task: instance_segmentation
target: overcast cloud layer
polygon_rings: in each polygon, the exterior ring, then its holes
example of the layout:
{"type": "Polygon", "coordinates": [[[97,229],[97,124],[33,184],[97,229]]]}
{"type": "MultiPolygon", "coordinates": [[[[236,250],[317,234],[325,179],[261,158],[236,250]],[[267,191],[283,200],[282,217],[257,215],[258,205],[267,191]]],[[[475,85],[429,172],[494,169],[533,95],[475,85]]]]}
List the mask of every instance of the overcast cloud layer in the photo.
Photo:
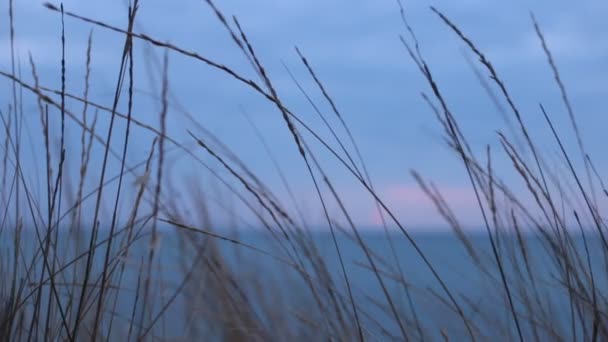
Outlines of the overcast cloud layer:
{"type": "MultiPolygon", "coordinates": [[[[363,1],[333,0],[286,1],[272,0],[245,1],[216,1],[225,14],[237,16],[286,104],[330,141],[331,137],[285,69],[286,65],[328,116],[331,111],[297,57],[295,45],[306,55],[347,120],[359,144],[377,188],[404,221],[414,226],[442,226],[433,208],[410,176],[409,170],[415,169],[442,188],[461,219],[473,226],[481,223],[464,169],[441,142],[441,129],[419,94],[430,91],[398,39],[405,32],[395,0],[363,1]]],[[[606,174],[605,133],[608,123],[605,98],[608,94],[608,28],[604,21],[608,14],[606,1],[534,1],[443,1],[431,2],[453,20],[487,55],[505,80],[540,146],[548,147],[548,159],[557,154],[537,106],[541,101],[553,114],[567,142],[573,142],[566,113],[530,19],[531,11],[536,15],[571,96],[587,148],[601,174],[606,174]]],[[[204,65],[171,53],[169,59],[172,110],[169,115],[171,135],[192,145],[185,129],[199,130],[178,112],[181,107],[233,149],[265,182],[283,196],[280,180],[266,152],[242,112],[251,117],[265,138],[306,208],[321,223],[323,218],[311,182],[280,114],[265,100],[231,78],[204,65]]],[[[496,130],[509,131],[466,61],[471,57],[451,31],[430,10],[428,1],[404,1],[406,14],[421,43],[421,48],[471,143],[482,150],[487,143],[499,150],[496,130]]],[[[255,73],[203,0],[142,0],[136,30],[193,51],[229,66],[251,79],[257,79],[255,73]]],[[[91,95],[95,100],[110,106],[124,36],[66,17],[66,48],[68,91],[82,95],[85,54],[89,32],[93,29],[93,69],[91,95]]],[[[16,45],[23,78],[32,81],[28,53],[35,60],[43,85],[60,88],[60,16],[43,7],[40,1],[16,0],[16,45]]],[[[158,126],[161,50],[137,41],[136,51],[137,119],[158,126]]],[[[336,183],[359,222],[369,226],[379,223],[373,204],[362,189],[330,155],[303,133],[336,183]]],[[[125,1],[86,1],[72,0],[63,2],[66,10],[122,27],[126,25],[125,1]]],[[[184,185],[194,180],[208,185],[212,177],[189,158],[174,154],[170,175],[177,185],[176,196],[186,197],[184,185]]],[[[131,164],[146,157],[153,135],[137,131],[132,135],[131,164]]],[[[11,65],[8,21],[0,26],[0,70],[10,72],[11,65]]],[[[26,96],[26,121],[36,133],[40,130],[36,100],[26,96]]],[[[38,167],[44,152],[34,142],[27,150],[29,167],[38,167]]],[[[498,162],[496,169],[508,180],[516,180],[508,162],[498,162]]],[[[74,124],[69,126],[75,132],[68,137],[78,146],[79,132],[74,124]]],[[[10,83],[6,80],[0,82],[0,93],[10,93],[10,83]]],[[[80,103],[68,103],[75,112],[81,111],[80,103]]],[[[6,0],[0,6],[2,13],[8,12],[6,0]]],[[[41,143],[39,134],[34,134],[32,141],[41,143]]],[[[78,159],[70,167],[77,171],[78,159]]],[[[100,118],[100,128],[108,122],[100,118]]]]}

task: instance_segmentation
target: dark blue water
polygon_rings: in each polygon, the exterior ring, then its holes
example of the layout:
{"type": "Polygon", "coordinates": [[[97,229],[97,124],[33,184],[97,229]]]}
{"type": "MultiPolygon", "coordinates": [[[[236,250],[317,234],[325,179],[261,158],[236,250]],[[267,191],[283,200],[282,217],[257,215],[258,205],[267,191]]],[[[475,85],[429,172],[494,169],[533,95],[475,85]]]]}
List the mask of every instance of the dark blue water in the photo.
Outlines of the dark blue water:
{"type": "MultiPolygon", "coordinates": [[[[497,338],[508,340],[516,337],[514,323],[489,240],[485,234],[469,235],[471,255],[459,239],[450,233],[416,233],[414,239],[437,274],[448,288],[466,315],[479,328],[478,335],[488,339],[497,338]]],[[[371,252],[393,303],[401,315],[410,318],[409,327],[414,327],[414,314],[430,339],[440,339],[442,331],[456,341],[467,337],[465,326],[437,279],[408,240],[398,232],[391,233],[392,248],[384,233],[373,231],[362,233],[362,240],[371,252]],[[402,282],[395,280],[402,276],[407,284],[408,295],[402,282]]],[[[214,237],[205,248],[215,248],[222,257],[223,268],[229,269],[244,296],[256,306],[256,301],[272,301],[314,313],[315,303],[302,275],[289,264],[294,252],[282,238],[278,244],[269,234],[258,232],[236,234],[220,233],[272,255],[214,237]]],[[[528,233],[524,238],[526,256],[531,269],[525,270],[521,249],[511,249],[516,238],[512,235],[502,237],[499,242],[499,251],[517,310],[524,310],[523,302],[516,285],[531,287],[526,271],[531,271],[546,314],[550,319],[556,331],[569,331],[570,308],[566,290],[556,279],[561,278],[556,262],[549,252],[549,245],[537,236],[528,233]],[[515,265],[520,265],[519,274],[515,265]]],[[[341,234],[337,241],[361,321],[370,328],[369,335],[385,340],[390,335],[399,336],[399,331],[376,275],[370,271],[370,265],[362,248],[352,239],[341,234]]],[[[160,235],[155,254],[151,280],[151,307],[158,312],[181,284],[189,268],[200,258],[188,242],[177,238],[176,234],[165,232],[160,235]]],[[[115,333],[125,334],[128,324],[124,317],[129,317],[134,303],[137,284],[142,287],[141,275],[148,269],[140,267],[149,257],[149,237],[134,246],[127,261],[126,272],[122,280],[117,309],[122,318],[116,318],[115,333]]],[[[311,237],[334,282],[337,291],[347,302],[348,296],[345,279],[333,239],[329,233],[316,232],[311,237]]],[[[180,296],[166,309],[165,317],[154,331],[159,334],[179,336],[188,330],[186,308],[193,299],[180,296]]],[[[587,239],[595,283],[599,293],[608,294],[604,257],[599,239],[591,234],[587,239]]],[[[581,255],[581,267],[588,267],[582,236],[574,236],[572,245],[581,255]]],[[[24,250],[35,250],[36,240],[32,233],[26,233],[22,239],[24,250]]],[[[191,277],[188,287],[206,286],[201,278],[191,277]]],[[[102,255],[100,251],[95,262],[95,274],[100,275],[102,255]]],[[[77,254],[73,243],[67,243],[63,250],[68,254],[77,254]]],[[[531,330],[522,322],[524,334],[532,338],[531,330]]],[[[4,239],[2,256],[9,255],[6,243],[9,239],[4,239]]],[[[200,236],[190,236],[190,240],[204,239],[200,236]]],[[[312,272],[312,268],[307,264],[307,271],[312,272]]]]}

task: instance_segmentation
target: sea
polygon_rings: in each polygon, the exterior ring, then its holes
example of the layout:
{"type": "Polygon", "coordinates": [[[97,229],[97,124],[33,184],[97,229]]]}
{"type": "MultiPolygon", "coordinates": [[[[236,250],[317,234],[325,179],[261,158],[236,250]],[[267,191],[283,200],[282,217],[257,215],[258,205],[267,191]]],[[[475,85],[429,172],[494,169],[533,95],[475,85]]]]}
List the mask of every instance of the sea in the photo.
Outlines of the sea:
{"type": "MultiPolygon", "coordinates": [[[[360,237],[376,262],[376,266],[396,309],[408,318],[408,332],[418,326],[425,331],[424,340],[470,340],[462,319],[438,279],[445,285],[466,316],[475,327],[478,340],[517,340],[517,331],[490,239],[481,231],[467,234],[468,245],[451,231],[415,232],[412,237],[419,249],[415,249],[406,236],[397,231],[386,232],[371,229],[361,230],[360,237]]],[[[176,290],[196,292],[196,286],[205,287],[209,276],[191,276],[189,270],[199,266],[204,255],[194,252],[193,245],[214,248],[221,257],[222,268],[230,270],[234,284],[224,284],[227,288],[238,285],[244,291],[241,295],[253,304],[263,301],[285,306],[285,313],[314,311],[314,301],[301,273],[296,271],[287,254],[292,252],[282,236],[260,231],[213,231],[214,235],[195,233],[180,236],[169,229],[163,229],[153,241],[148,231],[135,243],[127,256],[123,255],[125,270],[114,314],[114,332],[120,336],[127,333],[134,303],[141,300],[142,295],[135,295],[145,282],[147,272],[146,261],[152,256],[150,302],[148,310],[165,313],[150,333],[177,338],[188,334],[194,321],[186,307],[194,303],[194,299],[183,295],[172,297],[176,290]]],[[[376,274],[372,271],[365,252],[352,234],[336,233],[336,240],[329,231],[315,231],[306,236],[314,242],[339,295],[343,298],[345,315],[355,325],[349,301],[348,280],[361,324],[370,329],[365,333],[373,340],[400,340],[400,333],[376,274]]],[[[574,337],[572,331],[572,312],[566,287],[558,280],[563,279],[556,258],[550,257],[551,245],[538,234],[526,233],[518,239],[517,235],[504,233],[495,241],[510,288],[515,310],[523,313],[525,309],[519,287],[531,287],[526,271],[533,274],[542,307],[552,329],[568,339],[585,337],[583,326],[586,322],[576,319],[574,337]],[[526,250],[511,250],[512,246],[520,246],[522,241],[526,250]],[[523,266],[524,254],[529,263],[528,270],[523,266]]],[[[593,273],[594,284],[600,296],[608,296],[608,276],[604,244],[599,234],[572,234],[571,250],[580,254],[579,266],[587,274],[593,273]]],[[[14,249],[10,234],[3,233],[0,254],[2,258],[1,278],[5,285],[12,277],[10,262],[14,249]]],[[[33,231],[23,231],[20,240],[21,247],[20,269],[24,269],[40,242],[33,231]]],[[[59,233],[59,250],[73,257],[58,258],[67,262],[81,252],[67,233],[59,233]]],[[[94,275],[100,277],[104,253],[100,249],[93,261],[94,275]]],[[[526,339],[535,338],[527,320],[519,317],[520,327],[526,339]]],[[[540,336],[541,340],[555,340],[549,333],[540,336]]],[[[38,275],[43,265],[38,258],[35,268],[38,275]]],[[[262,319],[266,325],[272,326],[267,317],[262,319]]],[[[124,252],[114,249],[113,256],[124,252]]],[[[414,340],[422,339],[413,331],[414,340]]],[[[88,245],[88,237],[82,237],[83,242],[88,245]]],[[[205,306],[204,298],[196,304],[205,306]]],[[[222,338],[209,336],[209,341],[222,338]]],[[[120,245],[118,237],[113,244],[120,245]]],[[[117,293],[109,290],[111,297],[117,293]]]]}

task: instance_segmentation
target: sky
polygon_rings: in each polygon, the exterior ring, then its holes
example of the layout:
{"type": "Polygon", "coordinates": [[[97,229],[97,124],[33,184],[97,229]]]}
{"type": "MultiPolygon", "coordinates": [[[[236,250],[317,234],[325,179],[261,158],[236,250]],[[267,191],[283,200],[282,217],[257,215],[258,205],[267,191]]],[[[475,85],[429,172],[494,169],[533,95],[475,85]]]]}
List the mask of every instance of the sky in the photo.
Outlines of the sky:
{"type": "MultiPolygon", "coordinates": [[[[406,34],[395,0],[359,1],[283,1],[273,0],[243,1],[215,1],[226,16],[236,15],[285,104],[335,146],[329,133],[290,76],[290,71],[324,113],[336,124],[330,108],[299,59],[295,47],[305,55],[337,105],[355,137],[379,194],[408,226],[436,228],[446,226],[409,172],[414,169],[439,187],[459,218],[470,227],[480,226],[480,215],[464,167],[441,140],[442,129],[419,94],[430,89],[408,56],[398,36],[406,34]]],[[[607,124],[606,103],[608,71],[607,2],[598,0],[573,2],[559,1],[403,1],[407,16],[419,40],[421,50],[471,144],[481,151],[489,144],[495,152],[501,150],[496,131],[508,132],[507,126],[480,85],[468,61],[475,60],[458,39],[429,8],[433,4],[461,28],[487,56],[506,83],[539,145],[550,159],[559,155],[538,108],[539,101],[550,111],[566,142],[575,144],[563,104],[530,19],[530,12],[536,16],[570,95],[586,147],[601,175],[608,169],[602,141],[607,124]]],[[[275,168],[249,120],[258,128],[287,177],[300,203],[312,222],[324,224],[318,198],[289,131],[276,108],[249,89],[219,71],[175,53],[168,53],[170,108],[168,115],[168,133],[194,148],[188,129],[202,135],[199,125],[212,132],[249,166],[281,199],[287,196],[275,168]],[[189,112],[194,121],[189,121],[182,112],[189,112]]],[[[135,30],[225,64],[248,78],[257,80],[256,74],[204,0],[141,0],[135,30]]],[[[66,17],[66,88],[77,95],[83,92],[87,38],[92,31],[91,99],[111,107],[124,36],[66,17]]],[[[27,55],[32,55],[43,85],[60,89],[61,17],[35,0],[14,0],[16,47],[24,81],[33,82],[27,55]]],[[[135,117],[154,126],[159,126],[163,50],[137,40],[135,48],[135,117]]],[[[309,134],[302,133],[361,226],[375,226],[380,222],[372,201],[361,186],[309,134]]],[[[166,178],[173,184],[172,196],[187,201],[194,183],[224,203],[233,201],[202,166],[184,154],[172,153],[166,178]]],[[[127,23],[125,0],[83,1],[64,1],[65,10],[121,27],[127,23]]],[[[40,169],[44,154],[36,101],[29,93],[24,95],[25,122],[32,132],[24,159],[30,170],[40,169]]],[[[134,164],[146,158],[153,136],[137,128],[132,132],[128,160],[134,164]]],[[[0,29],[0,71],[11,72],[9,21],[3,20],[0,29]]],[[[68,167],[77,174],[80,132],[75,124],[68,123],[68,167]]],[[[517,189],[523,187],[505,156],[497,152],[496,171],[517,189]]],[[[0,81],[3,112],[11,98],[11,83],[6,79],[0,81]]],[[[198,148],[193,152],[214,166],[227,180],[231,177],[198,148]]],[[[82,104],[68,101],[67,107],[80,114],[82,104]]],[[[40,181],[33,171],[29,176],[40,194],[40,181]]],[[[92,161],[95,173],[101,164],[101,157],[92,161]]],[[[330,212],[338,216],[336,203],[329,203],[330,212]]],[[[100,116],[99,127],[107,127],[107,117],[100,116]]],[[[0,5],[3,15],[8,12],[8,0],[0,5]]],[[[114,160],[109,169],[118,170],[114,160]]],[[[133,200],[128,194],[122,200],[133,200]]]]}

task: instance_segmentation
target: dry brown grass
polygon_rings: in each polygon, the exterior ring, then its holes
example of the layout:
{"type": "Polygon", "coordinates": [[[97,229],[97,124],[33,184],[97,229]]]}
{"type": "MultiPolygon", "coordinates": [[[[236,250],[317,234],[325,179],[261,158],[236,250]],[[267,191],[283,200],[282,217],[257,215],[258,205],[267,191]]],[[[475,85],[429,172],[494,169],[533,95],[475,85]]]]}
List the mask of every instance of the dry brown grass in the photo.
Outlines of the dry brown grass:
{"type": "MultiPolygon", "coordinates": [[[[94,67],[93,32],[89,35],[85,61],[86,71],[82,96],[67,92],[65,54],[60,62],[61,85],[58,89],[41,84],[33,57],[29,62],[34,84],[22,77],[13,46],[15,38],[13,4],[9,1],[12,69],[0,73],[12,85],[12,94],[6,96],[9,112],[0,111],[3,131],[0,237],[4,242],[0,256],[0,337],[7,341],[60,340],[197,340],[203,338],[228,341],[349,340],[511,340],[580,340],[599,341],[608,339],[608,293],[604,285],[608,266],[608,244],[598,196],[608,196],[602,180],[585,148],[577,119],[556,62],[534,16],[532,22],[577,138],[577,156],[569,155],[549,110],[538,106],[566,166],[561,174],[546,161],[508,88],[493,65],[470,37],[438,9],[430,8],[479,61],[475,69],[483,87],[507,122],[515,122],[509,135],[497,132],[496,139],[503,151],[486,150],[484,157],[476,156],[423,54],[421,45],[398,0],[406,36],[400,37],[407,54],[426,81],[430,93],[421,94],[443,131],[445,143],[462,162],[484,221],[488,249],[479,249],[435,185],[416,172],[411,173],[465,249],[484,284],[497,305],[487,307],[453,289],[404,223],[393,214],[375,189],[360,149],[343,113],[303,52],[296,48],[297,55],[339,124],[335,126],[286,66],[287,71],[331,134],[331,141],[325,140],[297,113],[286,106],[242,26],[234,16],[231,23],[214,2],[206,1],[259,78],[252,81],[229,67],[189,50],[134,31],[138,0],[130,6],[125,30],[48,3],[49,15],[56,11],[60,18],[81,21],[94,28],[118,33],[125,39],[111,106],[106,106],[89,99],[90,75],[94,67]],[[169,52],[213,68],[254,91],[273,105],[287,129],[321,204],[339,267],[333,269],[327,256],[322,254],[285,173],[253,121],[249,121],[270,156],[293,205],[295,213],[231,151],[200,125],[188,132],[192,145],[180,143],[167,127],[179,111],[170,104],[169,52]],[[372,199],[381,218],[390,251],[388,259],[366,242],[344,199],[317,158],[327,152],[372,199]],[[134,42],[149,44],[164,54],[158,128],[136,119],[134,60],[134,42]],[[23,93],[35,98],[39,114],[45,165],[33,174],[45,181],[45,200],[38,204],[29,172],[21,169],[22,145],[29,143],[22,135],[23,93]],[[169,157],[177,150],[213,177],[214,182],[254,215],[254,223],[243,218],[226,198],[220,198],[200,182],[182,184],[169,177],[169,157]],[[350,267],[341,237],[352,240],[366,260],[356,262],[378,286],[379,292],[360,294],[348,271],[350,267]],[[237,225],[263,227],[268,242],[257,246],[236,232],[217,229],[211,204],[221,207],[237,225]],[[398,258],[400,248],[412,248],[437,285],[436,289],[419,289],[407,279],[408,260],[398,258]],[[527,190],[516,194],[495,172],[496,159],[502,157],[510,162],[527,190]],[[454,323],[439,318],[423,319],[426,301],[414,301],[414,292],[434,300],[454,323]],[[155,135],[148,151],[129,151],[129,141],[135,129],[155,135]],[[66,122],[80,126],[78,156],[67,154],[66,122]],[[161,252],[160,224],[168,228],[175,239],[174,250],[161,252]],[[50,120],[61,119],[59,153],[54,147],[50,120]],[[110,114],[105,136],[97,125],[99,113],[110,114]],[[567,323],[553,306],[568,302],[567,323]],[[167,266],[165,253],[179,253],[178,264],[167,266]],[[529,235],[540,241],[544,251],[531,251],[529,235]],[[65,163],[78,162],[78,174],[66,174],[65,163]],[[326,204],[337,203],[340,214],[332,218],[326,204]],[[98,174],[91,170],[91,160],[102,161],[98,174]],[[118,109],[126,92],[127,113],[118,109]],[[119,164],[118,172],[112,176],[111,161],[119,164]],[[186,190],[178,200],[175,194],[185,185],[186,190]],[[73,109],[73,103],[83,107],[80,115],[73,109]],[[539,268],[551,269],[551,280],[539,268]],[[123,197],[134,196],[125,208],[123,197]],[[117,123],[127,124],[122,132],[117,123]],[[574,159],[583,163],[580,171],[574,159]],[[91,191],[85,184],[96,183],[91,191]],[[600,239],[599,247],[590,240],[600,239]]],[[[62,49],[68,32],[62,32],[62,49]]]]}

